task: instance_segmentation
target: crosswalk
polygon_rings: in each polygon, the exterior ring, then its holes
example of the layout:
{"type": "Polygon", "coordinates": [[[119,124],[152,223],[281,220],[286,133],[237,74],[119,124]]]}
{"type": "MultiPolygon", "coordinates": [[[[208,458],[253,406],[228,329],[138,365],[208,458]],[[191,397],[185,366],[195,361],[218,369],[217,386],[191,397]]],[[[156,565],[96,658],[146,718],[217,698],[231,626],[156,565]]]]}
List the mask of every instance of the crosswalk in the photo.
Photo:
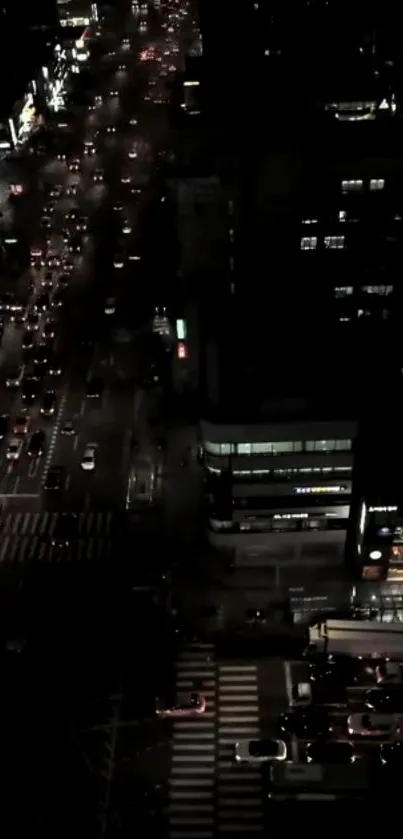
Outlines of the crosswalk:
{"type": "Polygon", "coordinates": [[[7,563],[20,563],[37,562],[53,564],[67,561],[72,562],[98,562],[111,558],[114,544],[114,540],[93,538],[78,541],[67,550],[63,551],[58,550],[52,546],[51,542],[46,542],[38,537],[7,537],[0,539],[0,564],[7,563]]]}
{"type": "Polygon", "coordinates": [[[234,742],[260,737],[260,725],[257,665],[249,664],[220,664],[218,674],[218,724],[217,728],[218,750],[217,807],[217,835],[222,837],[239,836],[260,836],[263,830],[262,780],[260,767],[252,764],[237,765],[234,760],[234,742]]]}
{"type": "Polygon", "coordinates": [[[24,563],[38,561],[44,563],[77,562],[98,562],[111,558],[115,543],[115,539],[118,532],[114,514],[108,511],[104,512],[89,511],[77,515],[77,527],[71,547],[65,551],[56,550],[52,543],[52,537],[61,518],[61,513],[10,512],[6,514],[0,523],[0,563],[24,563]]]}
{"type": "MultiPolygon", "coordinates": [[[[18,536],[38,536],[42,538],[51,537],[57,524],[61,517],[61,513],[41,512],[8,512],[0,521],[1,535],[18,536]]],[[[77,533],[80,538],[93,537],[104,537],[111,534],[115,526],[114,514],[110,511],[104,512],[89,511],[80,513],[77,517],[77,533]]]]}
{"type": "Polygon", "coordinates": [[[172,756],[168,799],[169,839],[213,839],[218,836],[228,839],[232,836],[261,836],[264,824],[261,768],[254,765],[237,765],[234,759],[234,745],[237,740],[259,737],[260,727],[257,666],[253,665],[217,663],[213,644],[194,643],[179,655],[176,673],[176,689],[178,694],[197,689],[203,693],[207,702],[206,712],[197,719],[178,719],[173,722],[172,743],[172,756]]]}
{"type": "Polygon", "coordinates": [[[215,732],[216,718],[216,665],[213,645],[196,643],[180,654],[177,665],[176,678],[177,693],[189,692],[197,683],[206,699],[207,705],[206,712],[197,719],[187,720],[178,719],[173,723],[172,746],[172,759],[169,789],[169,839],[210,839],[214,834],[215,808],[216,736],[215,732]]]}

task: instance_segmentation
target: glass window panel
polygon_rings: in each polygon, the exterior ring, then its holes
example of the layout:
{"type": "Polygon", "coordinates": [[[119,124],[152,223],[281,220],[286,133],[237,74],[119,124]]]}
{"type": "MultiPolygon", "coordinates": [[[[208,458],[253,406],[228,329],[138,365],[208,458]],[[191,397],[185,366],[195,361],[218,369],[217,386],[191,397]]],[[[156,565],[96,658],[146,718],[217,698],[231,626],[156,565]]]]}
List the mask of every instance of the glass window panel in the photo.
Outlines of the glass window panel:
{"type": "Polygon", "coordinates": [[[237,446],[237,453],[240,455],[248,455],[252,453],[252,444],[250,443],[238,443],[237,446]]]}
{"type": "Polygon", "coordinates": [[[275,442],[272,444],[273,448],[273,454],[290,453],[294,451],[294,444],[292,441],[286,442],[288,441],[282,441],[280,442],[275,442]]]}

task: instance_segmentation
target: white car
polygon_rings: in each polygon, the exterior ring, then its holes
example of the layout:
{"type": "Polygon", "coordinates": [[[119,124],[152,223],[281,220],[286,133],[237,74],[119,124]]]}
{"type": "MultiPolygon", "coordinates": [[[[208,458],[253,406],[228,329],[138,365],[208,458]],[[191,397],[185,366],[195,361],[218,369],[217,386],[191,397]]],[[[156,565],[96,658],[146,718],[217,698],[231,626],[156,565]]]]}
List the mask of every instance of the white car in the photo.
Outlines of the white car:
{"type": "Polygon", "coordinates": [[[93,471],[95,468],[95,456],[96,448],[93,444],[89,444],[85,447],[81,462],[81,468],[85,471],[93,471]]]}
{"type": "Polygon", "coordinates": [[[11,437],[8,443],[6,453],[6,458],[9,460],[18,460],[21,454],[23,446],[23,439],[15,437],[11,437]]]}
{"type": "Polygon", "coordinates": [[[400,725],[399,718],[392,714],[370,713],[351,714],[347,720],[348,735],[355,737],[361,737],[370,738],[374,737],[383,738],[388,738],[397,735],[400,731],[400,725]]]}
{"type": "Polygon", "coordinates": [[[128,235],[132,232],[132,228],[130,222],[126,219],[123,224],[122,227],[122,233],[126,235],[128,235]]]}
{"type": "Polygon", "coordinates": [[[114,258],[113,263],[114,268],[120,269],[124,267],[124,257],[120,254],[116,254],[114,258]]]}
{"type": "Polygon", "coordinates": [[[111,297],[106,299],[104,310],[105,314],[109,315],[113,315],[116,311],[116,302],[115,298],[111,297]]]}
{"type": "Polygon", "coordinates": [[[99,183],[103,182],[104,178],[103,170],[101,169],[96,169],[92,175],[92,179],[95,183],[99,183]]]}
{"type": "Polygon", "coordinates": [[[272,761],[284,761],[287,757],[287,747],[285,741],[274,739],[264,739],[260,740],[242,740],[235,743],[235,759],[239,762],[260,763],[272,761]]]}

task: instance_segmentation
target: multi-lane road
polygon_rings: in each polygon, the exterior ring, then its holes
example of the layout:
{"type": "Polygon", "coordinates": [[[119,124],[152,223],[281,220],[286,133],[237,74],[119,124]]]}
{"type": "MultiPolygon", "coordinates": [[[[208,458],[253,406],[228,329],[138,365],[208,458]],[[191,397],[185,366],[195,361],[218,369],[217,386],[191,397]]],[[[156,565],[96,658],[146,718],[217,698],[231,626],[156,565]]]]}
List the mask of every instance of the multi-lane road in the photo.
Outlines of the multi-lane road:
{"type": "MultiPolygon", "coordinates": [[[[4,515],[39,515],[47,510],[73,509],[96,514],[124,508],[128,479],[133,467],[133,443],[149,439],[144,427],[147,423],[147,391],[138,384],[144,374],[144,351],[138,352],[135,336],[150,327],[154,305],[159,305],[160,277],[153,291],[143,249],[144,222],[149,207],[161,198],[155,166],[157,156],[169,150],[170,130],[166,104],[171,80],[182,61],[182,37],[187,8],[175,14],[133,4],[123,16],[116,14],[102,26],[89,71],[92,87],[87,108],[67,104],[68,144],[61,128],[56,134],[45,161],[28,154],[17,164],[24,194],[16,211],[6,210],[8,228],[19,230],[22,222],[31,248],[39,247],[44,259],[3,285],[22,306],[22,320],[34,312],[44,289],[50,297],[32,331],[32,348],[21,349],[28,323],[15,323],[7,299],[4,304],[4,330],[0,352],[1,412],[10,417],[0,453],[0,499],[4,515]],[[36,400],[23,402],[24,378],[31,378],[47,322],[54,321],[54,338],[47,344],[53,363],[44,364],[36,400]],[[28,441],[38,429],[46,435],[40,457],[28,457],[28,441]],[[45,390],[55,390],[54,408],[48,417],[41,410],[45,390]],[[24,441],[18,459],[6,457],[11,437],[24,441]],[[7,377],[19,366],[24,368],[19,387],[6,388],[7,377]],[[93,446],[95,469],[83,470],[82,460],[88,446],[93,446]],[[56,466],[62,467],[59,489],[46,489],[56,466]],[[16,422],[23,413],[28,418],[24,434],[16,422]],[[48,265],[48,255],[55,255],[61,265],[48,265]],[[95,378],[99,392],[93,397],[89,392],[95,378]],[[50,366],[61,373],[52,377],[50,366]],[[81,252],[73,250],[79,240],[81,252]],[[112,299],[112,312],[105,311],[112,299]]],[[[5,540],[0,548],[3,559],[8,553],[5,540]]],[[[13,539],[18,539],[18,526],[14,524],[13,539]]],[[[150,473],[156,470],[154,459],[150,460],[150,473]]],[[[137,452],[137,462],[146,462],[137,452]]],[[[36,555],[32,545],[29,556],[36,555]]]]}

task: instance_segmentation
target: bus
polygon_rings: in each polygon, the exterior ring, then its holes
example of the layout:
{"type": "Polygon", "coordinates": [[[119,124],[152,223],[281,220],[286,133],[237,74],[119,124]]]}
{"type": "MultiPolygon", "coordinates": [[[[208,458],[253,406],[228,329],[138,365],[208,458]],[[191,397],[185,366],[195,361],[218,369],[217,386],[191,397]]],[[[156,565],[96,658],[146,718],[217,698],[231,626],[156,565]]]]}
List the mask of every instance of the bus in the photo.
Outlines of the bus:
{"type": "Polygon", "coordinates": [[[309,629],[309,646],[306,652],[315,652],[329,654],[342,653],[356,657],[376,657],[380,658],[387,657],[400,657],[403,653],[403,623],[389,623],[373,621],[365,621],[347,620],[343,621],[330,619],[318,623],[309,629]]]}
{"type": "Polygon", "coordinates": [[[268,797],[270,801],[279,802],[297,801],[304,802],[316,801],[333,802],[342,799],[365,800],[368,795],[370,775],[368,766],[363,760],[355,763],[343,765],[333,764],[273,763],[270,770],[270,786],[268,797]]]}

